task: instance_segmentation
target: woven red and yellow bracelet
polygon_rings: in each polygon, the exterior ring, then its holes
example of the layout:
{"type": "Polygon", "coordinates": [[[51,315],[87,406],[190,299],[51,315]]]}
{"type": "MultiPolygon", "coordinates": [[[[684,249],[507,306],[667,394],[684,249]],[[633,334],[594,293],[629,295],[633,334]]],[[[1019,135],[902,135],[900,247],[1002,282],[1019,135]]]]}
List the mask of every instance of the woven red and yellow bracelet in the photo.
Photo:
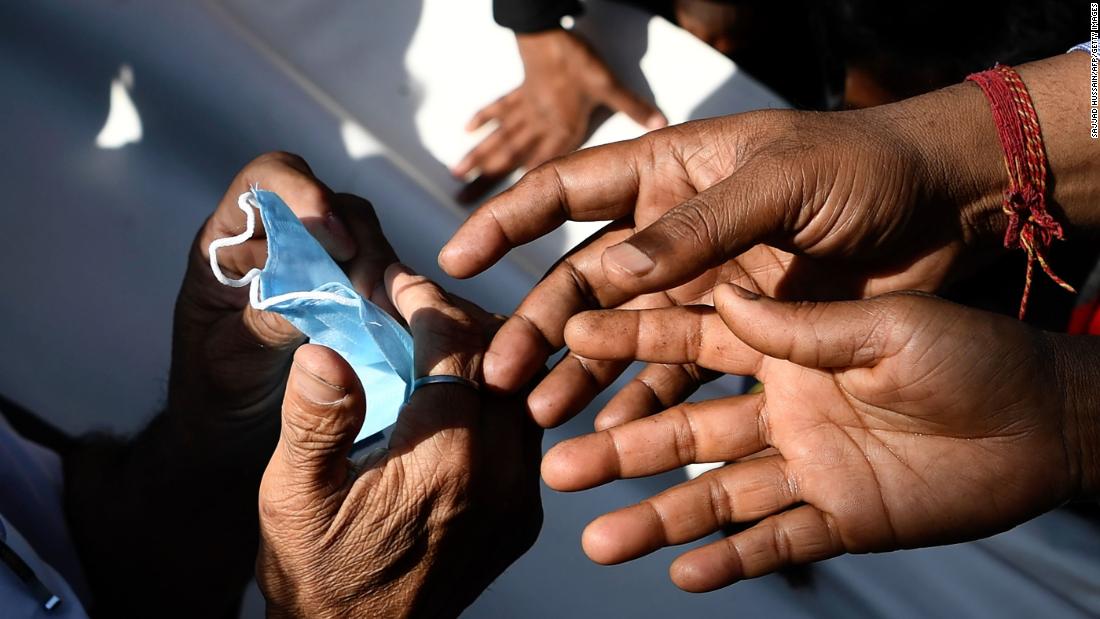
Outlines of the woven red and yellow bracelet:
{"type": "Polygon", "coordinates": [[[1075,289],[1055,274],[1046,260],[1045,251],[1055,239],[1064,239],[1063,227],[1047,210],[1047,180],[1049,172],[1038,118],[1026,86],[1016,71],[1010,67],[998,64],[992,69],[967,76],[967,80],[977,84],[990,102],[992,114],[1003,150],[1005,163],[1009,178],[1009,186],[1005,193],[1002,208],[1009,219],[1004,242],[1007,249],[1022,248],[1027,255],[1025,282],[1018,316],[1022,320],[1026,312],[1036,261],[1051,280],[1070,293],[1075,289]]]}

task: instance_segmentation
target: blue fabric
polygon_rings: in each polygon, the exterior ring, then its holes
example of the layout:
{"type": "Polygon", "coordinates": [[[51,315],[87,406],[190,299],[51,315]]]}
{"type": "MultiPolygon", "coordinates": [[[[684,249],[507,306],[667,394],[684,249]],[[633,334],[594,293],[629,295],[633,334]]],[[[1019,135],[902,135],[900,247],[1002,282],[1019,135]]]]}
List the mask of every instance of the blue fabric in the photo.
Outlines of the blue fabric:
{"type": "Polygon", "coordinates": [[[265,301],[290,293],[314,292],[331,293],[355,301],[349,306],[327,298],[292,298],[275,302],[264,309],[281,314],[313,342],[334,349],[353,367],[361,382],[368,401],[366,418],[357,440],[366,438],[393,424],[407,396],[412,380],[412,340],[407,330],[387,313],[357,293],[343,272],[278,195],[258,189],[254,194],[267,235],[268,259],[259,276],[260,300],[265,301]]]}

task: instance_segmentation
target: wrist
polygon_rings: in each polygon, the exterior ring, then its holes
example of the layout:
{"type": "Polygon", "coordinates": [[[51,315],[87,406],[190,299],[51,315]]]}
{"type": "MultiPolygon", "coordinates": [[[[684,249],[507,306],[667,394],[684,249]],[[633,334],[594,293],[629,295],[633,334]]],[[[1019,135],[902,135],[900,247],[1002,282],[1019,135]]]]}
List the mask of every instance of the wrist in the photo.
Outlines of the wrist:
{"type": "Polygon", "coordinates": [[[1095,387],[1100,381],[1100,369],[1094,361],[1100,357],[1100,337],[1045,333],[1040,333],[1048,367],[1052,368],[1053,382],[1050,388],[1058,399],[1062,415],[1062,433],[1070,468],[1073,492],[1071,499],[1096,500],[1100,495],[1100,399],[1096,397],[1095,387]]]}
{"type": "MultiPolygon", "coordinates": [[[[990,104],[978,85],[963,83],[881,108],[899,130],[903,139],[915,147],[924,163],[926,183],[931,198],[957,207],[966,243],[991,248],[1000,247],[1008,221],[1001,208],[1009,179],[990,104]]],[[[1094,179],[1100,172],[1100,160],[1090,155],[1095,149],[1095,142],[1090,142],[1088,124],[1087,55],[1073,53],[1017,67],[1017,71],[1026,85],[1038,118],[1049,167],[1048,198],[1056,207],[1050,211],[1061,224],[1071,230],[1095,232],[1100,230],[1100,186],[1094,179]]]]}
{"type": "Polygon", "coordinates": [[[1090,137],[1089,116],[1089,54],[1074,52],[1016,67],[1032,98],[1041,129],[1050,170],[1050,197],[1060,212],[1051,211],[1067,228],[1068,238],[1074,238],[1074,232],[1100,232],[1100,186],[1100,158],[1096,157],[1098,142],[1090,137]]]}
{"type": "Polygon", "coordinates": [[[564,57],[567,49],[579,42],[576,34],[562,28],[554,28],[536,32],[516,34],[517,45],[520,56],[525,68],[538,64],[561,61],[564,57]]]}
{"type": "Polygon", "coordinates": [[[926,199],[956,212],[964,241],[970,247],[1001,252],[1007,219],[1001,208],[1003,193],[1008,183],[1001,147],[987,101],[979,88],[972,84],[960,84],[881,108],[905,142],[913,147],[920,162],[919,184],[926,199]]]}

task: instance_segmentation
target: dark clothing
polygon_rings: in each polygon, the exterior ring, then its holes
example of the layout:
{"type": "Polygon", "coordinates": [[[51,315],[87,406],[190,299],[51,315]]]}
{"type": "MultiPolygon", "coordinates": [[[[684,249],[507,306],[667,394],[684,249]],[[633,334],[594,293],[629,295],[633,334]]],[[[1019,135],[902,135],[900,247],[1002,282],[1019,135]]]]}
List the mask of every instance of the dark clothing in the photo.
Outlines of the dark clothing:
{"type": "Polygon", "coordinates": [[[494,17],[497,23],[518,33],[529,33],[552,29],[559,26],[561,18],[567,15],[576,15],[581,12],[582,6],[578,0],[494,0],[493,5],[494,17]]]}
{"type": "MultiPolygon", "coordinates": [[[[531,33],[559,27],[562,16],[579,16],[583,11],[583,4],[578,0],[494,0],[493,7],[495,22],[518,33],[531,33]]],[[[673,20],[673,0],[617,0],[622,3],[631,5],[664,17],[673,20]]],[[[715,0],[723,4],[746,4],[758,0],[715,0]]]]}
{"type": "MultiPolygon", "coordinates": [[[[736,5],[752,10],[759,18],[753,22],[783,23],[783,29],[802,33],[801,39],[808,48],[816,51],[807,60],[804,48],[793,45],[751,45],[729,57],[798,108],[827,109],[836,105],[840,98],[842,78],[835,69],[840,66],[828,51],[832,48],[825,39],[826,30],[818,8],[805,0],[783,3],[777,6],[763,0],[710,0],[717,4],[736,5]]],[[[563,17],[581,15],[585,5],[578,0],[493,0],[494,21],[518,34],[527,34],[559,28],[563,17]]],[[[614,0],[675,22],[674,0],[614,0]]]]}

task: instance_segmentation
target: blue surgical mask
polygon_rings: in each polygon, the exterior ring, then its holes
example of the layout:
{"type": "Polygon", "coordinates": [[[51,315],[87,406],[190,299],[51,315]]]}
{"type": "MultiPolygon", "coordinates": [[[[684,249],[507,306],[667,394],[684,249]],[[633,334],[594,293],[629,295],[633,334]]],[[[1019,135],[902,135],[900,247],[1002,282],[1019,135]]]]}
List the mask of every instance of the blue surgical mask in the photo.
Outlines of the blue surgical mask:
{"type": "Polygon", "coordinates": [[[215,240],[209,248],[211,270],[221,283],[236,287],[250,286],[250,303],[255,309],[279,313],[315,343],[331,348],[343,357],[355,371],[367,396],[368,408],[357,442],[393,425],[408,395],[412,379],[412,341],[408,331],[387,313],[358,293],[344,273],[277,194],[255,189],[240,196],[237,204],[246,215],[246,230],[237,236],[215,240]],[[254,269],[239,279],[228,278],[221,271],[216,255],[219,249],[243,243],[252,237],[255,226],[255,210],[259,211],[267,236],[268,257],[264,269],[254,269]]]}

